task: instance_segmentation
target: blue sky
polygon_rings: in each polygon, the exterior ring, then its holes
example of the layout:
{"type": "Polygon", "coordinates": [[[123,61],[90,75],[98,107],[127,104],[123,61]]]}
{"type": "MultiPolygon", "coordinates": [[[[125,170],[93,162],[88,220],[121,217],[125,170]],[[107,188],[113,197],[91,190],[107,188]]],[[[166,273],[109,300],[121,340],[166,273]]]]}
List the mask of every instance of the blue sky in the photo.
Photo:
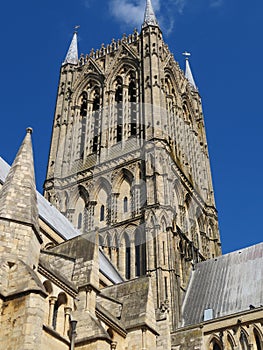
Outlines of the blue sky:
{"type": "MultiPolygon", "coordinates": [[[[262,206],[263,190],[262,184],[263,114],[262,110],[263,54],[262,32],[263,14],[263,0],[246,1],[242,0],[152,0],[164,35],[164,39],[183,69],[185,62],[181,53],[187,50],[192,53],[191,64],[194,76],[202,97],[219,219],[223,251],[228,252],[262,241],[262,206]]],[[[26,127],[30,126],[34,128],[33,140],[34,144],[37,185],[41,192],[45,175],[53,118],[60,65],[66,53],[75,24],[81,25],[79,32],[79,44],[80,52],[89,53],[92,48],[98,49],[102,43],[108,44],[112,38],[121,38],[123,32],[130,34],[135,26],[140,29],[144,8],[144,0],[112,0],[106,1],[85,0],[21,1],[16,0],[2,3],[0,16],[1,42],[1,52],[0,56],[1,70],[0,96],[1,102],[1,122],[0,155],[11,164],[24,135],[26,127]]]]}

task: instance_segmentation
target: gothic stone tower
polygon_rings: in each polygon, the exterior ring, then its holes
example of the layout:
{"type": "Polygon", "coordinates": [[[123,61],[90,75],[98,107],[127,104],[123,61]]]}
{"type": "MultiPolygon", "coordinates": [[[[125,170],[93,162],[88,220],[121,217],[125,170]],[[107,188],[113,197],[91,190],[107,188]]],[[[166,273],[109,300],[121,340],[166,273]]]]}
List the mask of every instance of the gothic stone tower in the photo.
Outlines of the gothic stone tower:
{"type": "Polygon", "coordinates": [[[150,1],[146,3],[145,18],[140,33],[135,32],[117,41],[113,40],[110,44],[79,58],[77,46],[77,32],[73,37],[68,53],[61,69],[45,189],[45,196],[52,203],[82,232],[90,232],[98,226],[100,234],[100,245],[126,279],[132,279],[145,274],[151,275],[157,313],[157,317],[161,317],[169,311],[170,324],[173,330],[180,324],[181,300],[187,286],[190,271],[194,263],[221,254],[220,242],[202,109],[200,96],[195,84],[187,57],[185,74],[180,68],[164,41],[150,1]]]}

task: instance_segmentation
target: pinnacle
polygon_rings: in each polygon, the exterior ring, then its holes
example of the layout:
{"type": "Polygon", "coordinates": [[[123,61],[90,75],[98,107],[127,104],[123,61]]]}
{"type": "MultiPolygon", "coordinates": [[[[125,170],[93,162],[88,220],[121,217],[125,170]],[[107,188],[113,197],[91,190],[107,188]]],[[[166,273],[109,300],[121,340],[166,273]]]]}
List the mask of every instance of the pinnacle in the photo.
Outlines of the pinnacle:
{"type": "Polygon", "coordinates": [[[186,59],[185,76],[188,80],[190,84],[191,84],[193,88],[197,90],[197,86],[196,86],[195,82],[191,69],[189,61],[190,54],[186,52],[182,54],[186,57],[186,59]]]}
{"type": "Polygon", "coordinates": [[[32,225],[37,230],[39,229],[38,222],[37,196],[36,192],[33,157],[31,137],[32,132],[32,128],[27,128],[27,132],[23,142],[11,167],[4,184],[0,191],[0,218],[8,219],[32,225]]]}
{"type": "Polygon", "coordinates": [[[151,0],[146,0],[146,6],[144,18],[144,22],[142,26],[143,28],[148,26],[150,25],[154,26],[158,26],[158,22],[155,15],[152,4],[151,0]]]}
{"type": "Polygon", "coordinates": [[[63,63],[63,65],[68,64],[72,64],[77,65],[78,63],[78,49],[77,36],[77,32],[75,31],[73,35],[73,37],[69,48],[65,59],[63,63]]]}

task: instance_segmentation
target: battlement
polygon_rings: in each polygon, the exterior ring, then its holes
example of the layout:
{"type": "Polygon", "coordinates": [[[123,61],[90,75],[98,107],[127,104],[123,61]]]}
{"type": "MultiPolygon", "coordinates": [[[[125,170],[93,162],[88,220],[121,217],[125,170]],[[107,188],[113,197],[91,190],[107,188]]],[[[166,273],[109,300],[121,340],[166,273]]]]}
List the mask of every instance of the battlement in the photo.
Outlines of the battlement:
{"type": "Polygon", "coordinates": [[[120,46],[124,43],[128,45],[129,45],[138,41],[139,39],[139,34],[136,28],[135,27],[133,34],[129,34],[128,36],[124,33],[122,37],[122,38],[117,40],[117,41],[113,38],[111,43],[105,46],[104,42],[103,44],[102,42],[101,47],[102,48],[95,50],[92,48],[90,53],[85,55],[81,53],[79,60],[79,65],[83,65],[87,62],[89,58],[96,59],[94,60],[101,58],[118,50],[120,46]]]}

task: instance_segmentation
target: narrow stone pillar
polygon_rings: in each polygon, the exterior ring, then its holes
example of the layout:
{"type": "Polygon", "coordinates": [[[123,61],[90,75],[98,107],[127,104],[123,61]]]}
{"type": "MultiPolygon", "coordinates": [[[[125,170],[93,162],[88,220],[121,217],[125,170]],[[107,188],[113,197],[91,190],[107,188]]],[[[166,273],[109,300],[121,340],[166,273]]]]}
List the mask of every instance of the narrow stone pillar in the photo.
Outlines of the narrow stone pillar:
{"type": "Polygon", "coordinates": [[[52,323],[54,312],[54,307],[57,300],[57,297],[53,296],[52,295],[49,299],[49,309],[48,322],[48,326],[52,327],[52,323]]]}
{"type": "Polygon", "coordinates": [[[147,332],[146,328],[142,328],[142,350],[146,350],[146,330],[147,332]]]}
{"type": "Polygon", "coordinates": [[[64,308],[65,316],[64,328],[63,335],[66,336],[67,336],[68,330],[69,332],[70,318],[72,310],[70,307],[66,307],[64,308]]]}
{"type": "Polygon", "coordinates": [[[130,252],[131,256],[130,261],[130,275],[131,273],[130,277],[131,279],[135,278],[136,274],[136,249],[134,240],[131,240],[130,243],[130,252]]]}

